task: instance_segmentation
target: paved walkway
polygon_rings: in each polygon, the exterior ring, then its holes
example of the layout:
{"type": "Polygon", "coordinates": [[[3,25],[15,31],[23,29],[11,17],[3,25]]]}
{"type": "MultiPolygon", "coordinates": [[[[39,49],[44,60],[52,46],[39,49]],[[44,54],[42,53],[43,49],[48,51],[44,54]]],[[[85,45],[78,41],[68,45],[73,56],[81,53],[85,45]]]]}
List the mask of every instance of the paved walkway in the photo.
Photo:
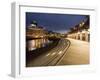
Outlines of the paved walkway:
{"type": "Polygon", "coordinates": [[[82,41],[78,40],[71,39],[67,39],[70,40],[71,44],[69,48],[66,53],[66,54],[59,64],[57,65],[69,65],[82,64],[89,64],[89,42],[82,41]]]}

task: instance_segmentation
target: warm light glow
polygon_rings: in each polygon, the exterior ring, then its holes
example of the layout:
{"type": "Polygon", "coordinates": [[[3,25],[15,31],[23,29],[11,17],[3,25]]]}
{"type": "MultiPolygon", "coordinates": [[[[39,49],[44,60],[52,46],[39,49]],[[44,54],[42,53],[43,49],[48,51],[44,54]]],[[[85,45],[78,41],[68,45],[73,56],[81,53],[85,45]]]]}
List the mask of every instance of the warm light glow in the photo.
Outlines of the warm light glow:
{"type": "Polygon", "coordinates": [[[83,24],[79,24],[80,28],[82,25],[83,24]]]}
{"type": "Polygon", "coordinates": [[[55,52],[50,55],[55,55],[57,53],[55,52]]]}
{"type": "Polygon", "coordinates": [[[61,51],[57,54],[61,54],[63,52],[61,51]]]}
{"type": "Polygon", "coordinates": [[[43,38],[43,36],[40,37],[43,38]]]}
{"type": "Polygon", "coordinates": [[[47,56],[51,55],[50,54],[50,53],[46,55],[47,56]]]}
{"type": "Polygon", "coordinates": [[[82,22],[82,26],[83,25],[86,23],[82,22]]]}
{"type": "Polygon", "coordinates": [[[77,34],[80,34],[80,32],[77,32],[77,34]]]}
{"type": "Polygon", "coordinates": [[[90,29],[87,30],[90,32],[90,29]]]}
{"type": "Polygon", "coordinates": [[[85,29],[84,31],[83,29],[82,33],[86,33],[85,29]]]}
{"type": "Polygon", "coordinates": [[[28,43],[29,51],[36,49],[35,46],[35,40],[30,41],[28,43]]]}
{"type": "Polygon", "coordinates": [[[88,35],[90,33],[88,30],[88,35]]]}
{"type": "Polygon", "coordinates": [[[35,36],[37,38],[40,36],[37,36],[39,35],[35,36]]]}

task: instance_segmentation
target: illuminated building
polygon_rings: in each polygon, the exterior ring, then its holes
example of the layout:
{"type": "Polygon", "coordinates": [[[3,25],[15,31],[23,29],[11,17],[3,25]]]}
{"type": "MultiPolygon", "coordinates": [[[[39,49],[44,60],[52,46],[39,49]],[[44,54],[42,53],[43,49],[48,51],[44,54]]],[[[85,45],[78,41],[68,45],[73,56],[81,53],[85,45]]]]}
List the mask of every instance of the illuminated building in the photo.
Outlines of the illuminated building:
{"type": "Polygon", "coordinates": [[[84,41],[88,41],[89,43],[90,39],[90,35],[89,22],[89,17],[87,17],[87,20],[82,22],[69,30],[71,31],[68,33],[68,38],[71,38],[84,41]]]}
{"type": "Polygon", "coordinates": [[[46,32],[47,33],[45,29],[42,27],[37,26],[37,24],[34,20],[31,25],[30,23],[30,27],[29,25],[28,28],[26,30],[26,47],[29,51],[39,48],[46,46],[44,45],[47,44],[49,41],[46,36],[46,32]]]}

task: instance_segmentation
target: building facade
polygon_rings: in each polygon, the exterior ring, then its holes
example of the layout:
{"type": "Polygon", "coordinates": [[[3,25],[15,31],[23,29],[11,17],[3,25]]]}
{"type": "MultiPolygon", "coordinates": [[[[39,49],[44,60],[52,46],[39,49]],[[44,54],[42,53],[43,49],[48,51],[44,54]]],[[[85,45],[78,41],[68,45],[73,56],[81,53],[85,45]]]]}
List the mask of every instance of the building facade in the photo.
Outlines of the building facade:
{"type": "Polygon", "coordinates": [[[44,47],[49,41],[47,37],[46,36],[46,30],[44,28],[37,26],[37,22],[35,25],[35,23],[31,23],[33,24],[29,24],[31,25],[27,27],[29,28],[26,29],[26,47],[28,51],[31,51],[38,48],[44,47]]]}
{"type": "Polygon", "coordinates": [[[67,36],[69,37],[67,38],[71,38],[75,39],[89,42],[90,40],[90,33],[89,22],[89,18],[87,18],[87,20],[82,22],[74,27],[70,29],[70,31],[67,36]]]}

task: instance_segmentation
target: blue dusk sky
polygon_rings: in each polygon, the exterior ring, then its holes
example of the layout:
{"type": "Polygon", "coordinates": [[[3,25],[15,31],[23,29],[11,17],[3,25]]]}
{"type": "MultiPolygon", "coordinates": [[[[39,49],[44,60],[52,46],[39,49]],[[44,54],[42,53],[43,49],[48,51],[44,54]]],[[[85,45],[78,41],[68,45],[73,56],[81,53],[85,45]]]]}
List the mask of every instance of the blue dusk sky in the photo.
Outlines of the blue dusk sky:
{"type": "Polygon", "coordinates": [[[60,14],[46,13],[40,13],[26,12],[26,27],[28,27],[34,19],[37,23],[39,27],[40,26],[44,27],[48,30],[50,30],[56,32],[64,33],[68,31],[68,30],[81,22],[86,19],[86,15],[81,15],[67,14],[60,14]]]}

